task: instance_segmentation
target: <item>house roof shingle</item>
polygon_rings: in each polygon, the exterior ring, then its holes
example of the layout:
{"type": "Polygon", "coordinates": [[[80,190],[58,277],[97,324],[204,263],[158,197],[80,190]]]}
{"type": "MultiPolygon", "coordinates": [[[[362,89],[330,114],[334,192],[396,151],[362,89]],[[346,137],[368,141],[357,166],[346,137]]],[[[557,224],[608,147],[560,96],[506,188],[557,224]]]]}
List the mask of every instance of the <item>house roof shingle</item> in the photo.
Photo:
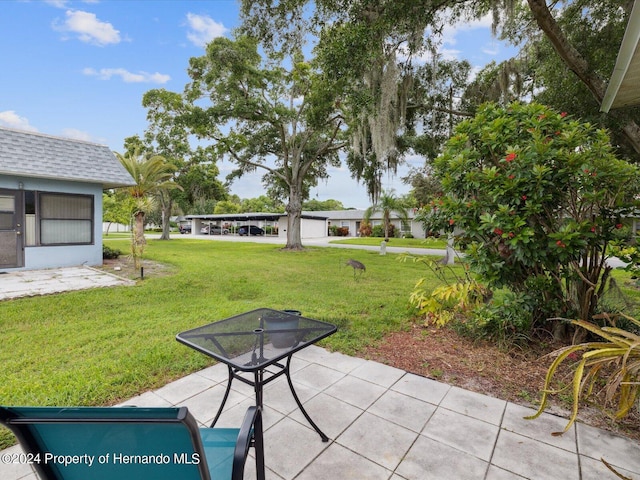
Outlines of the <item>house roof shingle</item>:
{"type": "Polygon", "coordinates": [[[0,174],[54,179],[102,184],[104,188],[115,188],[134,184],[134,181],[107,146],[88,142],[11,129],[0,127],[0,174]]]}

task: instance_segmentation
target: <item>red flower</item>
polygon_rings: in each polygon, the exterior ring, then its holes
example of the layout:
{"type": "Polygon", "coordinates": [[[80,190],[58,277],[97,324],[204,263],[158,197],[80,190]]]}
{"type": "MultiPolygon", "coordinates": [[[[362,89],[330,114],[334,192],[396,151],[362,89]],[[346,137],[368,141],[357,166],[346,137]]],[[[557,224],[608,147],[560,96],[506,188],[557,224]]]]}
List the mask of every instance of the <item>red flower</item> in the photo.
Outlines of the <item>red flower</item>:
{"type": "Polygon", "coordinates": [[[596,227],[594,226],[591,227],[591,232],[595,233],[596,231],[596,227]]]}
{"type": "Polygon", "coordinates": [[[561,118],[563,118],[567,116],[567,112],[561,112],[560,114],[561,118]]]}
{"type": "Polygon", "coordinates": [[[455,223],[454,219],[449,219],[449,225],[453,225],[455,223]]]}
{"type": "Polygon", "coordinates": [[[499,228],[495,228],[493,232],[498,235],[502,235],[503,233],[503,231],[499,228]]]}
{"type": "Polygon", "coordinates": [[[505,159],[508,163],[509,162],[513,161],[516,157],[516,153],[512,152],[508,154],[505,159]]]}
{"type": "Polygon", "coordinates": [[[507,177],[510,179],[514,179],[515,177],[516,176],[512,174],[507,177]]]}
{"type": "Polygon", "coordinates": [[[566,243],[565,245],[561,240],[558,240],[556,243],[557,246],[561,248],[565,248],[566,247],[566,243]]]}
{"type": "Polygon", "coordinates": [[[527,200],[527,196],[526,195],[522,195],[521,198],[521,199],[525,201],[527,200]]]}
{"type": "Polygon", "coordinates": [[[623,224],[619,223],[615,225],[616,230],[617,229],[621,229],[623,226],[623,224]]]}

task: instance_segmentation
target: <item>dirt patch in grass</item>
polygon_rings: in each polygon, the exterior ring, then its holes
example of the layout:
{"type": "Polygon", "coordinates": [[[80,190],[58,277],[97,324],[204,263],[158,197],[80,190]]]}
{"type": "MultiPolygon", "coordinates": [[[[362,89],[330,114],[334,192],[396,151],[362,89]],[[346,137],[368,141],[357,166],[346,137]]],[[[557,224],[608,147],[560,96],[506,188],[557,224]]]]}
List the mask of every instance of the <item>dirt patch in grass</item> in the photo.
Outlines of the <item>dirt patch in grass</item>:
{"type": "Polygon", "coordinates": [[[161,263],[148,260],[142,260],[141,264],[142,272],[140,268],[135,268],[134,261],[129,257],[125,256],[121,256],[115,259],[104,259],[102,267],[96,267],[108,273],[132,280],[138,280],[142,278],[164,276],[174,273],[174,267],[161,263]]]}
{"type": "MultiPolygon", "coordinates": [[[[447,328],[423,327],[416,324],[410,330],[391,334],[376,346],[367,348],[364,353],[366,357],[404,370],[472,391],[488,395],[533,408],[537,408],[548,367],[553,359],[544,354],[554,350],[553,346],[546,345],[538,351],[534,349],[514,349],[507,352],[486,341],[472,341],[447,328]]],[[[587,424],[614,432],[640,441],[640,416],[636,411],[623,421],[614,421],[611,415],[591,405],[584,405],[580,411],[578,419],[587,424]]],[[[546,411],[567,418],[570,413],[570,393],[565,393],[562,398],[554,397],[546,411]]],[[[568,384],[571,380],[571,371],[568,365],[557,372],[555,378],[562,379],[568,384]]]]}

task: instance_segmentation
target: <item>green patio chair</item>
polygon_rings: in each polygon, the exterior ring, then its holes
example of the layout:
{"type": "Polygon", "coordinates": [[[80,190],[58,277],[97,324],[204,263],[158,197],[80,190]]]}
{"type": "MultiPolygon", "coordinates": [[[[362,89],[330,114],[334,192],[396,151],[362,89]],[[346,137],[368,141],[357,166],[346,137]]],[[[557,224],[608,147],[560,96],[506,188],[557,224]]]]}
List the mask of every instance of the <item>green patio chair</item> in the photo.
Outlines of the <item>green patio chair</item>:
{"type": "Polygon", "coordinates": [[[186,407],[164,408],[121,407],[0,407],[0,422],[14,432],[26,453],[24,460],[32,462],[41,480],[188,480],[192,479],[213,480],[243,480],[244,468],[250,447],[254,447],[257,479],[265,480],[261,409],[249,407],[240,429],[220,428],[199,428],[186,407]]]}

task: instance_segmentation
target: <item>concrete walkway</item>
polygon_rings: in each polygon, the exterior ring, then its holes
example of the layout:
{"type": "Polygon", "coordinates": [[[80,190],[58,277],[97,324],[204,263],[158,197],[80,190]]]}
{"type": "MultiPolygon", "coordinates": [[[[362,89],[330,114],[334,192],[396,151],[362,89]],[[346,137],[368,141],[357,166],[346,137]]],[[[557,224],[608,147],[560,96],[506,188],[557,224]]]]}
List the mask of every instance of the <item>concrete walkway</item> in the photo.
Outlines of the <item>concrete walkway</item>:
{"type": "Polygon", "coordinates": [[[94,268],[83,266],[40,270],[21,270],[0,274],[0,300],[5,300],[15,298],[50,294],[73,290],[77,290],[120,285],[133,285],[135,282],[110,274],[94,268]]]}
{"type": "MultiPolygon", "coordinates": [[[[317,346],[312,346],[296,354],[292,362],[293,380],[297,391],[309,414],[331,439],[325,444],[307,423],[294,402],[285,379],[281,378],[265,386],[265,458],[268,480],[428,480],[509,480],[528,479],[599,480],[616,478],[599,459],[605,459],[627,477],[640,478],[640,443],[582,424],[577,424],[564,435],[556,437],[550,433],[564,429],[567,420],[548,414],[532,422],[522,418],[534,411],[518,405],[444,384],[375,362],[327,351],[317,346]]],[[[139,406],[187,406],[198,421],[207,426],[221,401],[227,377],[226,365],[218,364],[122,403],[139,406]]],[[[226,408],[217,426],[237,426],[254,398],[252,388],[240,382],[234,382],[226,408]]],[[[29,465],[0,462],[0,477],[4,480],[37,480],[29,465]]],[[[245,479],[255,478],[253,463],[249,460],[245,479]]],[[[2,454],[19,452],[19,446],[0,452],[0,459],[8,458],[2,454]]]]}

